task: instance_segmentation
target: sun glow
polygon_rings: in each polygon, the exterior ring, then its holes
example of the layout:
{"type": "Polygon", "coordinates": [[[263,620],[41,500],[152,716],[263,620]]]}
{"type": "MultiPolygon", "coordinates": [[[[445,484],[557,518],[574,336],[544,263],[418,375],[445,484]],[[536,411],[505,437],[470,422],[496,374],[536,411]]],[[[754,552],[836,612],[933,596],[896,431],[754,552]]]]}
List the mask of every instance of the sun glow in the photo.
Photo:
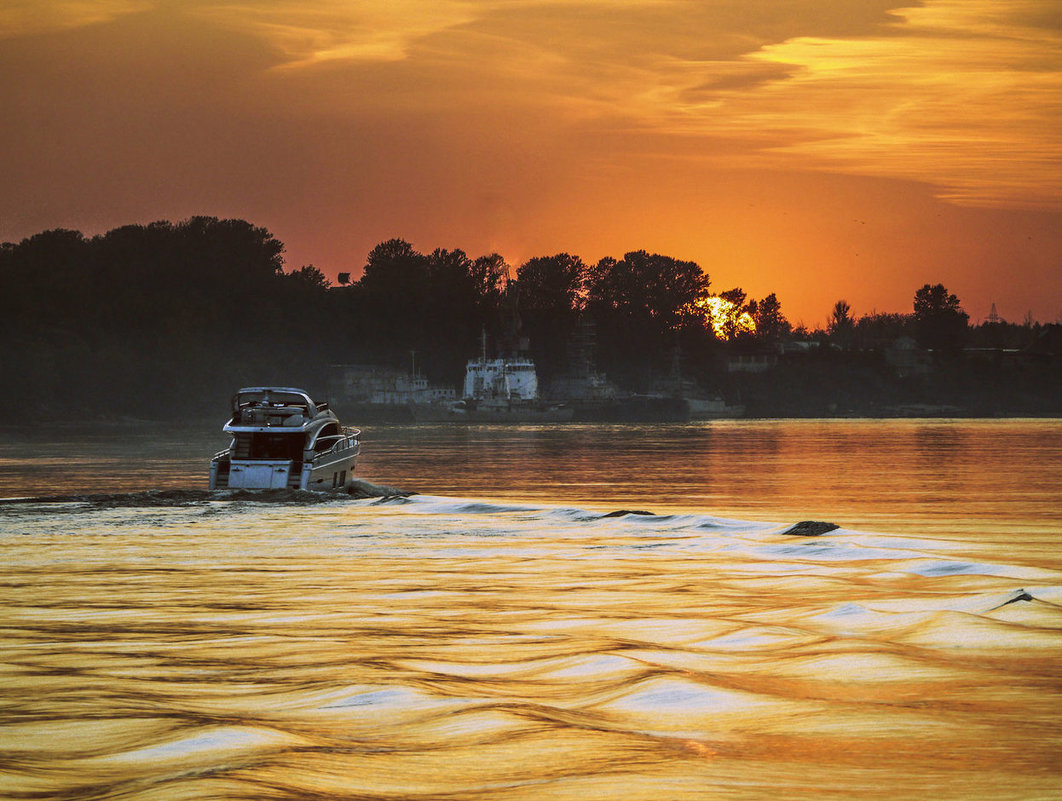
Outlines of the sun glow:
{"type": "Polygon", "coordinates": [[[755,321],[751,314],[744,308],[720,296],[711,296],[698,303],[698,307],[704,314],[713,332],[717,338],[724,340],[732,339],[743,333],[755,333],[756,329],[755,321]]]}

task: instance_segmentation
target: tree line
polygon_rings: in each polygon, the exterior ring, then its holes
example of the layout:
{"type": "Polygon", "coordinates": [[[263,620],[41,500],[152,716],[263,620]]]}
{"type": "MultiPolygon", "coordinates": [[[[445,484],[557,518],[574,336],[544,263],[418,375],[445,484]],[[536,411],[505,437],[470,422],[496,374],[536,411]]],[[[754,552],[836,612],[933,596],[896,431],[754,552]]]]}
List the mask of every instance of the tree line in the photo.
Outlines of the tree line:
{"type": "Polygon", "coordinates": [[[284,245],[267,230],[245,221],[198,216],[185,221],[123,226],[94,237],[61,228],[0,246],[0,326],[5,352],[1,381],[10,396],[27,396],[30,406],[49,416],[78,413],[106,416],[216,415],[223,398],[238,385],[278,383],[323,387],[330,364],[407,365],[412,357],[433,382],[459,385],[466,360],[479,352],[484,332],[492,355],[529,349],[545,383],[587,358],[626,390],[645,392],[675,370],[707,387],[720,386],[730,352],[777,349],[783,342],[802,339],[845,351],[871,347],[907,334],[940,351],[954,351],[970,338],[969,320],[956,297],[939,284],[918,289],[910,315],[870,315],[854,320],[847,302],[838,301],[825,330],[811,331],[790,324],[775,293],[756,300],[737,287],[713,295],[709,276],[697,263],[639,250],[589,264],[568,253],[531,258],[514,269],[497,253],[473,257],[458,249],[421,253],[404,240],[392,239],[371,249],[359,279],[333,287],[313,264],[285,273],[284,245]]]}

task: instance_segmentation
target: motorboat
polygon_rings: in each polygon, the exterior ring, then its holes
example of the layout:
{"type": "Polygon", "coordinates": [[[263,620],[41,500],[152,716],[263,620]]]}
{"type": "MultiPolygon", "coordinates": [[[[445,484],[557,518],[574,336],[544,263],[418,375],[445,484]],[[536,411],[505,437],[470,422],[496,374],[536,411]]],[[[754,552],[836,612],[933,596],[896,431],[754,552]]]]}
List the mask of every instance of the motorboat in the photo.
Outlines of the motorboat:
{"type": "Polygon", "coordinates": [[[352,481],[360,446],[358,429],[344,428],[327,403],[316,402],[302,389],[283,387],[251,387],[239,389],[232,399],[232,416],[222,429],[233,437],[230,446],[212,457],[210,466],[209,489],[278,489],[329,490],[347,487],[352,481]]]}

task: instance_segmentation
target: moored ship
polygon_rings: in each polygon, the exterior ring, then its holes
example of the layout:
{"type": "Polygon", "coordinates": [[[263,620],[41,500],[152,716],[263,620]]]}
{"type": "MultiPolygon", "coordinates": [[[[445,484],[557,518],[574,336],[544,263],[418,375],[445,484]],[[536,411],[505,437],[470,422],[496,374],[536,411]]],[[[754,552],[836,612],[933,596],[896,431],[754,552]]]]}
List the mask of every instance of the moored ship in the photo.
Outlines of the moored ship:
{"type": "Polygon", "coordinates": [[[251,387],[241,389],[232,397],[232,416],[222,429],[233,436],[230,446],[211,459],[209,489],[280,489],[327,490],[346,487],[352,482],[357,457],[360,451],[359,430],[342,427],[327,403],[314,402],[305,390],[286,387],[251,387]]]}
{"type": "Polygon", "coordinates": [[[532,359],[523,356],[488,359],[485,354],[478,359],[470,360],[467,364],[462,400],[454,403],[449,411],[450,419],[474,422],[564,422],[572,419],[573,409],[566,404],[545,401],[539,396],[537,372],[532,359]]]}

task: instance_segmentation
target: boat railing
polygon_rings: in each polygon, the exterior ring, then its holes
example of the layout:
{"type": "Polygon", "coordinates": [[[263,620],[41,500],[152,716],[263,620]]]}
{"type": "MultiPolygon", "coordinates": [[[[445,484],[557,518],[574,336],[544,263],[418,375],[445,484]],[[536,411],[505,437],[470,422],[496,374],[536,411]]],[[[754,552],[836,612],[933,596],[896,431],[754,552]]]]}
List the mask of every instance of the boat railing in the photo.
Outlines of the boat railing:
{"type": "Polygon", "coordinates": [[[232,450],[231,448],[227,448],[214,454],[211,461],[218,461],[231,456],[232,450]]]}
{"type": "Polygon", "coordinates": [[[351,448],[358,444],[358,435],[361,433],[356,428],[340,434],[324,436],[319,438],[315,447],[316,455],[322,455],[331,454],[351,448]],[[327,442],[335,440],[328,448],[322,448],[322,443],[327,444],[327,442]]]}

